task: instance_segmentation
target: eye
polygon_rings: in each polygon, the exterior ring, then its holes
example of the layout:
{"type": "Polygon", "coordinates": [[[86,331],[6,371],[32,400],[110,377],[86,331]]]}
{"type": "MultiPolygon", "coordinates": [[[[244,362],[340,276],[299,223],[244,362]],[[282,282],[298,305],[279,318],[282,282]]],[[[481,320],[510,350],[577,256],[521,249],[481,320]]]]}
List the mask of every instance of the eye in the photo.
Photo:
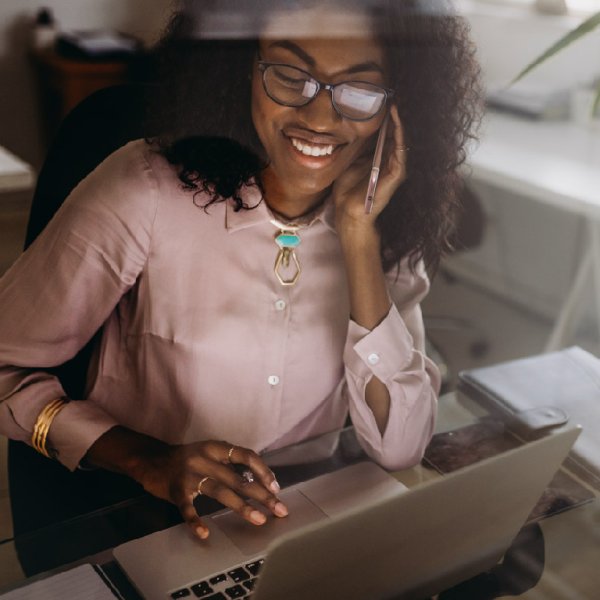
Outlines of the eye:
{"type": "Polygon", "coordinates": [[[386,94],[385,90],[376,85],[365,82],[345,82],[335,88],[334,97],[335,102],[344,115],[352,119],[362,120],[374,116],[382,107],[386,99],[386,94]]]}
{"type": "Polygon", "coordinates": [[[272,75],[279,84],[299,89],[303,88],[305,82],[309,79],[305,73],[296,68],[282,65],[272,65],[270,68],[272,72],[272,75]]]}

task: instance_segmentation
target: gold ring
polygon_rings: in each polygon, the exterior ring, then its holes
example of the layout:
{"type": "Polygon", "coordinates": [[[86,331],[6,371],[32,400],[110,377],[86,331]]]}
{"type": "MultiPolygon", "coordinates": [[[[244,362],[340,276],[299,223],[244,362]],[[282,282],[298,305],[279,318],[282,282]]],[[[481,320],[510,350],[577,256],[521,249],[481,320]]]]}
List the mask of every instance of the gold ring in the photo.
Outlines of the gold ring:
{"type": "Polygon", "coordinates": [[[202,478],[198,484],[197,487],[197,495],[203,495],[202,491],[201,489],[203,484],[209,479],[212,479],[208,476],[202,478]]]}
{"type": "Polygon", "coordinates": [[[232,455],[235,449],[235,447],[236,446],[232,445],[228,452],[227,459],[228,457],[228,462],[231,463],[232,461],[232,455]]]}

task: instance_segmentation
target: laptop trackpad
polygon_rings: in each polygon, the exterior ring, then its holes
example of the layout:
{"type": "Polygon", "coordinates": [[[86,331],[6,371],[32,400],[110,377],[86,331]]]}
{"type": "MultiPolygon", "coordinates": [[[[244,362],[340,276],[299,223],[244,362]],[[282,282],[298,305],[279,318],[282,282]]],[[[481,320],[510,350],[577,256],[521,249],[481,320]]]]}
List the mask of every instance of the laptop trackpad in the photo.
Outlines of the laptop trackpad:
{"type": "MultiPolygon", "coordinates": [[[[211,519],[230,539],[238,548],[241,552],[247,555],[254,555],[264,552],[271,541],[287,533],[309,524],[329,517],[302,494],[298,489],[283,490],[278,496],[289,509],[289,516],[282,518],[278,518],[269,514],[265,524],[261,526],[255,526],[245,521],[236,513],[230,512],[214,515],[211,519]]],[[[265,508],[261,507],[260,511],[265,512],[265,508]]]]}

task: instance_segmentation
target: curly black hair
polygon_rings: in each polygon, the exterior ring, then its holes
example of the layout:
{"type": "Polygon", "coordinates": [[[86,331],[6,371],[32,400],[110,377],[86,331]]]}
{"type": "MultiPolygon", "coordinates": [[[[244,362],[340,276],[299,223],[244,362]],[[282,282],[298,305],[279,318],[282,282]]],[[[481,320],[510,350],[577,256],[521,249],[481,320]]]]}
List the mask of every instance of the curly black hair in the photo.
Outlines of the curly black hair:
{"type": "MultiPolygon", "coordinates": [[[[398,91],[394,97],[404,128],[405,141],[410,150],[407,156],[407,178],[378,218],[383,266],[387,272],[407,256],[413,268],[421,258],[429,269],[435,269],[442,255],[451,248],[450,240],[460,203],[462,179],[459,170],[466,157],[466,144],[474,137],[482,108],[480,73],[466,21],[441,1],[433,3],[427,0],[377,0],[370,9],[375,17],[376,33],[384,49],[390,87],[398,91]]],[[[157,49],[159,61],[160,85],[149,112],[154,130],[161,133],[153,140],[169,162],[179,167],[179,176],[184,186],[194,192],[209,192],[209,204],[228,198],[234,198],[237,210],[253,208],[244,205],[240,193],[242,187],[253,182],[260,185],[260,175],[268,160],[251,122],[251,76],[258,46],[256,36],[239,39],[200,39],[193,33],[198,27],[199,5],[215,6],[208,0],[194,0],[195,20],[183,11],[173,16],[157,49]]],[[[269,0],[270,8],[290,4],[284,0],[269,0]]]]}

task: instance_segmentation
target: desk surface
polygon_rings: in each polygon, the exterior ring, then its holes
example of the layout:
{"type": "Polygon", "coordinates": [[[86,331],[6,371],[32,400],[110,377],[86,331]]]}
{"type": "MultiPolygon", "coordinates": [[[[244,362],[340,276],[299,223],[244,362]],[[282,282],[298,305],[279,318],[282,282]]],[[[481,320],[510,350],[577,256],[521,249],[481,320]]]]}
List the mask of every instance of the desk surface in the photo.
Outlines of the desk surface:
{"type": "MultiPolygon", "coordinates": [[[[523,539],[517,538],[519,546],[512,549],[510,560],[505,558],[500,570],[471,581],[476,586],[475,595],[465,596],[465,590],[456,588],[440,595],[443,600],[473,598],[484,599],[516,597],[534,599],[594,600],[600,588],[600,573],[597,568],[600,551],[600,499],[597,494],[594,500],[571,510],[557,514],[523,530],[523,539]]],[[[92,562],[104,565],[128,598],[136,598],[135,593],[128,588],[112,559],[110,548],[130,537],[135,537],[173,524],[173,513],[165,512],[163,507],[140,498],[31,534],[27,542],[40,553],[45,552],[49,559],[47,569],[56,568],[65,563],[92,562]]],[[[344,430],[335,451],[331,454],[330,438],[325,437],[308,448],[315,460],[320,452],[325,451],[326,459],[284,468],[285,482],[279,473],[279,480],[286,485],[359,460],[362,455],[351,430],[344,430]]],[[[441,398],[437,432],[450,431],[475,423],[486,414],[481,408],[466,398],[450,394],[441,398]]],[[[397,478],[410,487],[440,475],[420,465],[412,469],[396,473],[397,478]]],[[[276,464],[303,454],[302,446],[296,446],[285,452],[273,455],[276,464]]],[[[0,542],[0,551],[14,546],[14,539],[0,542]]],[[[0,581],[0,588],[19,582],[14,578],[0,581]]]]}
{"type": "Polygon", "coordinates": [[[33,169],[26,163],[1,146],[0,147],[0,192],[9,192],[25,190],[32,188],[35,180],[33,169]]]}
{"type": "Polygon", "coordinates": [[[537,121],[491,112],[484,118],[479,141],[470,154],[469,165],[474,178],[567,210],[600,219],[600,130],[566,121],[537,121]]]}

